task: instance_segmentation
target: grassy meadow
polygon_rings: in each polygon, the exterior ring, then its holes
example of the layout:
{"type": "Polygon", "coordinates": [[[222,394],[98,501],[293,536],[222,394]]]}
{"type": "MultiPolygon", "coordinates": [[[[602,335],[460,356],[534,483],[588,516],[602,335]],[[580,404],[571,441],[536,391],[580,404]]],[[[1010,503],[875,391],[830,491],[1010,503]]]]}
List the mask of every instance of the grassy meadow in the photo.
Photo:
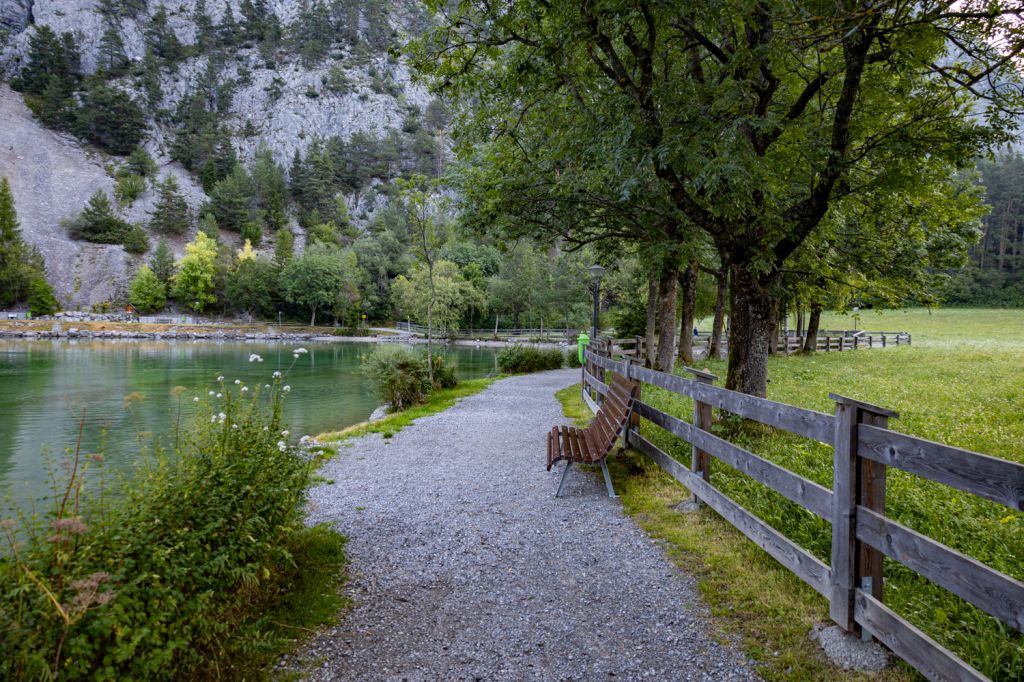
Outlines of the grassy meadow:
{"type": "MultiPolygon", "coordinates": [[[[858,329],[911,332],[914,345],[881,349],[773,357],[770,362],[768,398],[830,413],[835,410],[830,391],[896,410],[901,416],[890,424],[895,430],[1024,463],[1024,310],[911,310],[861,314],[858,329]]],[[[669,509],[686,492],[640,457],[629,453],[613,468],[627,509],[647,531],[667,542],[671,553],[700,575],[713,610],[742,635],[751,654],[765,663],[765,675],[771,679],[835,679],[844,675],[824,664],[807,634],[814,622],[828,622],[826,602],[708,510],[684,516],[669,509]]],[[[890,468],[887,498],[887,513],[904,524],[1024,581],[1024,514],[890,468]]],[[[886,560],[885,603],[996,681],[1024,680],[1024,636],[894,562],[886,560]]],[[[712,483],[776,528],[827,562],[830,552],[831,525],[718,461],[713,464],[712,483]]],[[[793,471],[831,488],[833,455],[829,447],[761,425],[726,420],[715,425],[720,435],[793,471]]],[[[665,411],[688,418],[693,406],[688,399],[645,385],[643,399],[665,411]]],[[[647,422],[642,433],[681,461],[689,463],[689,446],[647,422]]],[[[850,317],[833,315],[823,318],[822,329],[852,328],[850,317]]],[[[704,361],[697,366],[725,377],[724,361],[704,361]]],[[[899,667],[882,678],[914,677],[899,667]]]]}

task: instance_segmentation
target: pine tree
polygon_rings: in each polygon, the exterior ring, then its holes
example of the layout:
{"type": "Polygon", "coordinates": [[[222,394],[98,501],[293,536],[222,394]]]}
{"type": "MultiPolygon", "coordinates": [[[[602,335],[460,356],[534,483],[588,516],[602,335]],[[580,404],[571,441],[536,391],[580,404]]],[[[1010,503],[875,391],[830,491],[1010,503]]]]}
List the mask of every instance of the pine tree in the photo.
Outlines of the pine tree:
{"type": "Polygon", "coordinates": [[[201,232],[215,242],[220,242],[220,230],[213,213],[205,213],[200,219],[198,225],[198,231],[201,232]]]}
{"type": "Polygon", "coordinates": [[[143,141],[147,128],[145,114],[136,102],[126,93],[101,81],[95,81],[81,95],[81,105],[76,112],[74,126],[75,134],[93,143],[114,154],[128,154],[143,141]]]}
{"type": "Polygon", "coordinates": [[[40,120],[49,127],[59,129],[64,129],[73,121],[75,113],[73,100],[69,96],[59,78],[55,75],[50,77],[47,85],[40,96],[38,106],[34,111],[40,120]]]}
{"type": "Polygon", "coordinates": [[[52,75],[57,77],[69,97],[81,80],[81,59],[72,33],[65,33],[59,38],[48,25],[37,26],[29,41],[29,50],[28,61],[21,73],[17,85],[25,92],[39,96],[47,86],[52,75]]]}
{"type": "Polygon", "coordinates": [[[152,16],[149,24],[144,31],[147,44],[159,58],[170,64],[174,64],[184,56],[184,52],[181,43],[173,29],[169,26],[166,8],[161,2],[156,12],[152,16]]]}
{"type": "Polygon", "coordinates": [[[237,164],[231,174],[216,184],[210,196],[210,205],[217,222],[221,229],[240,232],[246,223],[257,219],[254,203],[254,190],[252,180],[242,164],[237,164]]]}
{"type": "Polygon", "coordinates": [[[149,265],[151,269],[156,276],[165,286],[169,284],[174,274],[175,270],[174,256],[166,241],[161,239],[150,260],[149,265]]]}
{"type": "Polygon", "coordinates": [[[33,317],[37,317],[54,314],[59,310],[59,304],[51,286],[44,277],[40,276],[33,280],[30,286],[30,292],[28,300],[29,312],[33,317]]]}
{"type": "Polygon", "coordinates": [[[40,253],[23,241],[17,217],[13,195],[7,177],[0,179],[0,307],[5,307],[25,300],[28,294],[30,284],[35,279],[43,275],[43,262],[40,253]]]}
{"type": "Polygon", "coordinates": [[[225,8],[221,22],[217,29],[219,43],[223,46],[230,47],[237,44],[240,36],[240,31],[230,3],[225,3],[225,8]]]}
{"type": "Polygon", "coordinates": [[[137,81],[139,87],[145,91],[149,108],[154,109],[160,105],[164,97],[161,84],[159,60],[151,47],[147,49],[143,58],[137,81]]]}
{"type": "Polygon", "coordinates": [[[67,222],[68,234],[74,239],[82,239],[90,242],[117,244],[122,243],[131,228],[128,224],[115,215],[112,205],[106,193],[98,189],[92,196],[80,215],[67,222]]]}
{"type": "Polygon", "coordinates": [[[290,230],[286,228],[280,230],[276,233],[275,242],[274,263],[277,268],[282,269],[291,261],[294,256],[294,236],[290,230]]]}
{"type": "Polygon", "coordinates": [[[270,229],[275,231],[283,227],[287,220],[288,187],[284,170],[275,160],[271,151],[262,145],[255,155],[252,173],[252,180],[254,187],[254,192],[265,223],[270,229]]]}
{"type": "Polygon", "coordinates": [[[125,46],[118,27],[112,20],[108,20],[106,29],[100,41],[98,57],[99,67],[109,75],[115,77],[123,74],[128,65],[129,61],[125,52],[125,46]]]}
{"type": "Polygon", "coordinates": [[[204,51],[214,45],[216,40],[216,30],[210,17],[207,12],[206,0],[197,0],[193,16],[193,20],[196,26],[197,42],[204,51]]]}
{"type": "Polygon", "coordinates": [[[188,232],[191,227],[191,213],[187,201],[181,193],[177,181],[173,175],[167,175],[157,186],[158,198],[150,215],[149,227],[158,234],[167,235],[180,235],[188,232]]]}

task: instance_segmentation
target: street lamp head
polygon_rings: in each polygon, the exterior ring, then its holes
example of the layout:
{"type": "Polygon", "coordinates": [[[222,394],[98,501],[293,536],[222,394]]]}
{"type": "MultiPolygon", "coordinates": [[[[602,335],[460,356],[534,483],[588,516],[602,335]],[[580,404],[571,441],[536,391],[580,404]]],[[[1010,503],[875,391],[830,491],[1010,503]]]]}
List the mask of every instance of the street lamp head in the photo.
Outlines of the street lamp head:
{"type": "Polygon", "coordinates": [[[596,263],[588,267],[588,271],[589,271],[593,280],[596,281],[600,280],[606,271],[606,269],[599,264],[596,263]]]}

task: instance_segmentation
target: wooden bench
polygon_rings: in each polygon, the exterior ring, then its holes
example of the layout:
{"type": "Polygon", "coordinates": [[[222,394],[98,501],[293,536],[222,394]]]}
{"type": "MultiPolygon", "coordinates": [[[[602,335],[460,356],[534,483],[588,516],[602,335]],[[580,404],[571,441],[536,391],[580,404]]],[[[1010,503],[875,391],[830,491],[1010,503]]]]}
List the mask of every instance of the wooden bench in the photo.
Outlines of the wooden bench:
{"type": "Polygon", "coordinates": [[[639,387],[639,383],[615,374],[605,399],[591,424],[583,429],[567,426],[554,426],[547,437],[547,468],[549,472],[554,464],[563,459],[567,461],[556,495],[561,496],[567,473],[573,463],[597,464],[601,466],[609,497],[616,497],[605,460],[614,447],[619,437],[627,427],[639,387]]]}

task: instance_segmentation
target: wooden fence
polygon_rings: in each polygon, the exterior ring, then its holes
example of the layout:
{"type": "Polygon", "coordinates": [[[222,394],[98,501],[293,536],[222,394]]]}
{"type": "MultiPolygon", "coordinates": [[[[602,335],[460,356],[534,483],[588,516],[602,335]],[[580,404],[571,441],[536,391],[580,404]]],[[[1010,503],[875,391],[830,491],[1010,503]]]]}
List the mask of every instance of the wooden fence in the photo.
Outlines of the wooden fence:
{"type": "MultiPolygon", "coordinates": [[[[890,346],[911,345],[913,336],[906,332],[863,332],[844,330],[828,330],[819,333],[816,340],[816,350],[820,352],[841,352],[845,350],[884,348],[890,346]]],[[[646,339],[640,335],[635,337],[611,339],[612,348],[622,354],[642,358],[646,347],[646,339]]],[[[779,337],[775,352],[787,354],[801,351],[805,343],[805,337],[792,334],[779,337]]],[[[710,334],[701,332],[694,339],[694,349],[702,348],[706,350],[710,344],[710,334]]],[[[722,338],[723,348],[728,342],[724,334],[722,338]]]]}
{"type": "Polygon", "coordinates": [[[883,599],[883,557],[890,557],[1020,632],[1024,632],[1024,584],[901,524],[885,515],[886,472],[890,466],[996,502],[1016,510],[1024,510],[1024,465],[898,433],[888,428],[889,419],[898,417],[896,412],[833,394],[835,414],[822,413],[716,387],[714,375],[687,368],[690,379],[644,368],[633,358],[613,359],[609,341],[599,341],[587,354],[582,371],[584,399],[595,412],[608,389],[608,371],[694,399],[693,423],[656,409],[642,400],[642,389],[625,436],[626,445],[648,456],[696,496],[829,601],[831,618],[847,631],[868,632],[931,680],[984,680],[988,679],[886,606],[883,599]],[[722,461],[832,524],[831,561],[828,565],[752,514],[710,483],[713,458],[722,461]],[[710,433],[713,407],[831,446],[834,452],[834,476],[831,490],[710,433]],[[692,463],[689,469],[640,434],[640,420],[654,424],[692,445],[692,463]]]}

